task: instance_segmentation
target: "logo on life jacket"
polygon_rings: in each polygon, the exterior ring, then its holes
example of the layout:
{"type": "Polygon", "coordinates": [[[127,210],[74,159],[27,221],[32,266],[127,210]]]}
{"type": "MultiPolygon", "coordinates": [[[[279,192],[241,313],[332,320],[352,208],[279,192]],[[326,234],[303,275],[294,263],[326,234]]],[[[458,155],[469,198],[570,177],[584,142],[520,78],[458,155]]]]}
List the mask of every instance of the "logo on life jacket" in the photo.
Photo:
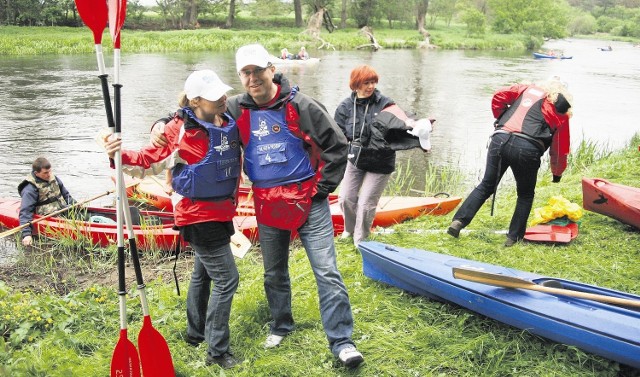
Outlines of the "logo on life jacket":
{"type": "Polygon", "coordinates": [[[252,131],[253,135],[257,137],[258,137],[259,140],[262,140],[262,137],[266,137],[270,134],[267,125],[266,120],[260,117],[259,122],[259,126],[258,130],[252,131]]]}
{"type": "Polygon", "coordinates": [[[216,146],[214,147],[215,151],[220,153],[220,155],[224,154],[222,153],[229,150],[230,148],[230,144],[229,144],[227,135],[221,134],[221,142],[219,146],[216,146]]]}

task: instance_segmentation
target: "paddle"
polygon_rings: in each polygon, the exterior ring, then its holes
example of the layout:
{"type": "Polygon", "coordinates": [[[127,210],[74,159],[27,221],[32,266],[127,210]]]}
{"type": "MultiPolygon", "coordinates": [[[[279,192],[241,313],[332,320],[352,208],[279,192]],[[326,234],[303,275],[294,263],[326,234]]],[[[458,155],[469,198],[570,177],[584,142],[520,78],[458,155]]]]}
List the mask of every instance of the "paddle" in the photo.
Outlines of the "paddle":
{"type": "MultiPolygon", "coordinates": [[[[122,184],[124,180],[122,165],[121,152],[117,151],[114,157],[116,168],[116,188],[120,198],[125,198],[118,205],[119,214],[124,214],[128,229],[130,250],[136,276],[138,293],[140,297],[143,313],[143,325],[138,337],[138,343],[143,374],[147,376],[176,376],[170,352],[166,341],[158,331],[152,326],[142,273],[129,209],[125,189],[122,184]]],[[[121,127],[121,102],[120,91],[122,86],[119,82],[120,56],[120,31],[126,15],[126,0],[109,0],[109,27],[114,44],[114,74],[115,128],[114,136],[120,139],[121,127]]],[[[122,232],[122,223],[119,224],[119,246],[123,237],[122,232]]],[[[117,216],[120,223],[122,216],[117,216]]]]}
{"type": "MultiPolygon", "coordinates": [[[[118,215],[118,245],[117,249],[118,267],[118,286],[119,304],[120,326],[120,337],[114,349],[111,362],[111,377],[140,377],[140,363],[137,350],[134,345],[127,337],[126,297],[124,252],[121,215],[118,215]]],[[[117,215],[122,211],[118,210],[117,215]]]]}
{"type": "Polygon", "coordinates": [[[103,99],[107,113],[107,117],[110,125],[114,123],[113,119],[109,91],[103,53],[101,42],[103,33],[108,21],[108,10],[106,1],[82,0],[75,0],[76,7],[81,18],[86,25],[92,30],[94,39],[98,67],[100,75],[99,76],[103,93],[103,99]]]}
{"type": "MultiPolygon", "coordinates": [[[[150,316],[148,302],[146,296],[145,284],[143,278],[137,248],[135,234],[133,228],[130,210],[126,201],[123,201],[123,211],[127,226],[129,242],[129,248],[136,276],[138,293],[140,297],[143,314],[143,324],[138,337],[138,344],[143,374],[146,376],[165,376],[170,377],[175,375],[171,354],[167,343],[163,336],[153,327],[150,316]]],[[[123,188],[122,195],[126,199],[126,192],[123,188]]]]}
{"type": "Polygon", "coordinates": [[[114,192],[114,190],[110,190],[106,192],[93,197],[74,204],[40,217],[29,222],[21,225],[15,228],[13,228],[2,233],[0,233],[0,239],[5,237],[16,233],[27,227],[70,210],[71,209],[85,204],[92,201],[110,194],[114,192]]]}
{"type": "MultiPolygon", "coordinates": [[[[117,186],[117,243],[119,287],[120,336],[113,353],[111,364],[111,377],[121,376],[140,377],[140,364],[137,351],[134,345],[127,337],[126,296],[124,258],[124,241],[122,211],[122,181],[117,186]]],[[[105,108],[109,126],[113,128],[114,122],[107,82],[107,77],[101,43],[103,31],[106,26],[109,14],[106,1],[82,0],[76,0],[76,5],[79,13],[84,22],[93,32],[96,49],[97,60],[101,83],[105,108]]],[[[119,108],[116,109],[119,115],[119,108]]],[[[118,158],[115,163],[118,165],[118,158]]]]}
{"type": "Polygon", "coordinates": [[[530,281],[515,277],[471,269],[458,267],[453,267],[453,275],[455,278],[500,287],[526,289],[564,296],[581,298],[601,302],[634,307],[640,307],[640,300],[634,300],[577,291],[567,289],[555,288],[536,284],[530,281]]]}

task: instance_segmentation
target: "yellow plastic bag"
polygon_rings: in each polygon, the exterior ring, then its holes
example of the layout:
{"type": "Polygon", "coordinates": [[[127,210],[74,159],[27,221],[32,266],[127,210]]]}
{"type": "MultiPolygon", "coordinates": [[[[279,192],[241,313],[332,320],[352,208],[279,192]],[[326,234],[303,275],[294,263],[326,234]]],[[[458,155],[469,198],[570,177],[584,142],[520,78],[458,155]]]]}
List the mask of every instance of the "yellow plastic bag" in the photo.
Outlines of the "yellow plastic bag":
{"type": "Polygon", "coordinates": [[[531,224],[536,225],[549,222],[555,219],[566,216],[570,221],[577,222],[582,216],[582,209],[578,204],[573,203],[561,196],[554,196],[549,199],[548,205],[534,209],[534,215],[531,224]]]}

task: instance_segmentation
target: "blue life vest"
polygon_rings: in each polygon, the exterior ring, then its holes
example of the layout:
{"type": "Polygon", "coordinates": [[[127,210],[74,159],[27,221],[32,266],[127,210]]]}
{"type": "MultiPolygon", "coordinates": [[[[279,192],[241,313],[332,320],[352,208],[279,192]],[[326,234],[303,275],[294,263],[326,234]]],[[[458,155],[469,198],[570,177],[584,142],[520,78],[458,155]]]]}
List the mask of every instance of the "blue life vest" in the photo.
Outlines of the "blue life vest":
{"type": "Polygon", "coordinates": [[[193,200],[223,200],[234,195],[240,173],[240,164],[241,152],[239,142],[239,132],[234,119],[226,113],[229,121],[226,127],[218,127],[211,123],[198,119],[189,108],[183,108],[186,118],[196,122],[207,130],[209,138],[209,149],[203,159],[197,163],[188,165],[184,164],[177,164],[172,170],[172,187],[179,194],[193,200]]]}
{"type": "Polygon", "coordinates": [[[245,150],[246,171],[250,179],[257,188],[268,188],[303,181],[314,176],[315,172],[311,164],[309,155],[304,146],[303,140],[295,135],[289,130],[285,117],[285,105],[279,110],[250,110],[250,138],[245,150]]]}

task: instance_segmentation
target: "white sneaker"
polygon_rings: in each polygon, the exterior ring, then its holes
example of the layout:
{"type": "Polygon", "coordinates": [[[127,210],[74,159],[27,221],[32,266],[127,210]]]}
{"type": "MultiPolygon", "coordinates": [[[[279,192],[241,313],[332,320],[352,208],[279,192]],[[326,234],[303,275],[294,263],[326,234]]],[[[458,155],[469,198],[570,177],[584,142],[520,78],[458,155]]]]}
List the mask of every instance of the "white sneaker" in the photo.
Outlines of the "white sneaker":
{"type": "Polygon", "coordinates": [[[263,347],[267,349],[274,348],[280,345],[280,344],[284,338],[284,336],[277,335],[273,334],[269,334],[266,339],[266,340],[263,347]]]}
{"type": "Polygon", "coordinates": [[[361,364],[364,360],[363,356],[355,347],[351,346],[341,350],[339,354],[339,360],[345,367],[350,368],[354,368],[361,364]]]}
{"type": "Polygon", "coordinates": [[[344,231],[341,235],[340,238],[342,239],[346,239],[352,237],[352,234],[348,232],[344,231]]]}

